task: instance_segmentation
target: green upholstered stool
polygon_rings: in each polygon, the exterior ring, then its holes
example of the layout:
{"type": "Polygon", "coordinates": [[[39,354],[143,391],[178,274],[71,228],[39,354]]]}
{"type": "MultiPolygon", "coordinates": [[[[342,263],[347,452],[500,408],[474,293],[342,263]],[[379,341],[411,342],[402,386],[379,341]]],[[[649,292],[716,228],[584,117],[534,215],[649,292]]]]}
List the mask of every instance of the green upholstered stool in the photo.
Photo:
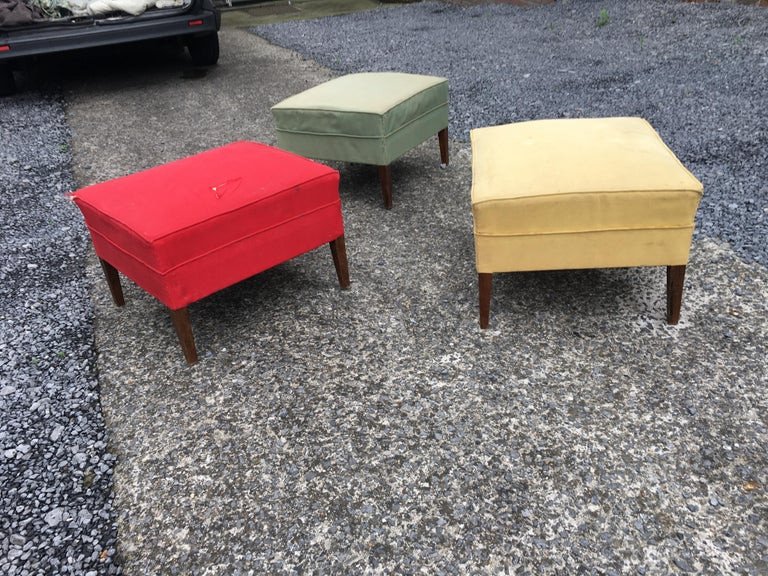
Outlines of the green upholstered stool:
{"type": "Polygon", "coordinates": [[[386,72],[353,74],[334,79],[286,99],[271,108],[277,127],[277,139],[280,147],[310,158],[368,164],[378,166],[385,206],[391,209],[392,199],[390,164],[405,153],[434,135],[438,135],[442,164],[448,164],[448,82],[444,78],[411,74],[386,72]]]}

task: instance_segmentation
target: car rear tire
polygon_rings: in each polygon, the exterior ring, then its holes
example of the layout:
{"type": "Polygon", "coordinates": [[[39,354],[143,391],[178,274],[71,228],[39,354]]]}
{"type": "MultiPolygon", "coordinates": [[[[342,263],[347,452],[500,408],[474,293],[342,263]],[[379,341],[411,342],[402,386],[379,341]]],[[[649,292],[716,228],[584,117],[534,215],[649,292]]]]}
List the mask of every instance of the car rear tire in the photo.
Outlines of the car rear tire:
{"type": "Polygon", "coordinates": [[[12,94],[15,92],[16,88],[13,72],[9,64],[5,63],[0,63],[0,96],[4,96],[12,94]]]}
{"type": "Polygon", "coordinates": [[[218,33],[214,32],[208,35],[193,37],[189,38],[187,46],[193,63],[197,66],[211,66],[216,64],[219,58],[219,46],[218,33]]]}

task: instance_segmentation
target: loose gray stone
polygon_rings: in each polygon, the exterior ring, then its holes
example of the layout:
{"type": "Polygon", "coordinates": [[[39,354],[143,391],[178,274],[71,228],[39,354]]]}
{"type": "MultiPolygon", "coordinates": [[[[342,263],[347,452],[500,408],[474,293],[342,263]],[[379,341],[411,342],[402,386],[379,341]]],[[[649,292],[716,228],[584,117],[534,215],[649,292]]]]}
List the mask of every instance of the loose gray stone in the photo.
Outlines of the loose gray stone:
{"type": "Polygon", "coordinates": [[[64,430],[64,427],[59,425],[52,431],[50,437],[51,441],[55,442],[58,441],[62,434],[64,430]]]}
{"type": "Polygon", "coordinates": [[[58,526],[62,520],[63,512],[61,508],[55,508],[47,513],[44,519],[47,524],[52,527],[58,526]]]}
{"type": "Polygon", "coordinates": [[[12,545],[21,546],[23,546],[26,542],[26,538],[23,536],[18,534],[14,534],[10,536],[9,540],[12,545]]]}

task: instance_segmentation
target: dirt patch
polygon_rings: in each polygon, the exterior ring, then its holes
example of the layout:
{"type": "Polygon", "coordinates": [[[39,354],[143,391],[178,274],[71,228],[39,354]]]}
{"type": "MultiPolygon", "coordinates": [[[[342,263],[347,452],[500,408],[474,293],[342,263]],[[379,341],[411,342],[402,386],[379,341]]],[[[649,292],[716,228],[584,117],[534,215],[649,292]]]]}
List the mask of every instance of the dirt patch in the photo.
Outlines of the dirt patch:
{"type": "Polygon", "coordinates": [[[267,5],[254,7],[244,9],[243,11],[252,16],[257,17],[273,16],[276,15],[293,14],[300,11],[292,5],[279,5],[271,4],[267,5]]]}

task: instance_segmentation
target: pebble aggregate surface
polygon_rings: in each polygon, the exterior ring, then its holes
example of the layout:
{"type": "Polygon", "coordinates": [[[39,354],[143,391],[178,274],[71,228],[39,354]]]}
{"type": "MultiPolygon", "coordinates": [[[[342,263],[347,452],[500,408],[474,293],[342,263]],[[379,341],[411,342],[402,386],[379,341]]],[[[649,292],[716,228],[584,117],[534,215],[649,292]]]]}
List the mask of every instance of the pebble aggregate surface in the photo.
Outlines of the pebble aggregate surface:
{"type": "Polygon", "coordinates": [[[106,432],[101,412],[95,362],[92,307],[85,277],[87,238],[74,206],[65,196],[74,186],[71,170],[70,135],[65,123],[62,101],[49,95],[26,94],[0,100],[0,183],[2,234],[2,252],[0,256],[0,574],[5,576],[47,574],[119,574],[113,561],[116,543],[115,518],[112,507],[111,481],[114,458],[106,448],[106,432]]]}
{"type": "Polygon", "coordinates": [[[69,134],[58,98],[27,93],[3,100],[1,155],[2,191],[20,205],[3,208],[2,361],[0,393],[0,573],[141,574],[747,574],[768,574],[768,371],[768,277],[765,242],[766,194],[765,97],[767,12],[732,5],[596,2],[563,2],[533,10],[491,5],[460,8],[433,2],[391,7],[358,15],[256,29],[285,50],[241,31],[222,31],[222,63],[209,76],[184,83],[161,68],[141,77],[151,94],[135,99],[135,79],[72,81],[66,91],[69,134]],[[396,69],[447,76],[452,85],[451,164],[441,170],[436,140],[424,144],[393,164],[394,209],[383,211],[375,169],[334,163],[340,172],[352,288],[339,292],[328,248],[321,248],[191,306],[201,363],[185,366],[163,306],[126,281],[126,308],[114,309],[75,208],[61,198],[77,181],[80,185],[130,172],[241,137],[275,142],[268,105],[338,74],[365,69],[396,69]],[[497,275],[489,330],[479,331],[469,196],[471,165],[467,128],[537,117],[618,115],[645,115],[705,187],[678,327],[665,324],[663,269],[596,270],[497,275]],[[13,194],[29,164],[36,195],[13,194]],[[196,125],[176,102],[199,102],[196,125]],[[605,27],[594,24],[601,7],[611,16],[605,27]],[[562,84],[552,83],[551,72],[563,68],[562,84]],[[120,529],[116,565],[114,521],[120,529]],[[38,398],[51,412],[31,409],[38,398]],[[224,81],[240,87],[223,95],[224,81]]]}
{"type": "Polygon", "coordinates": [[[499,4],[459,7],[429,2],[338,17],[259,27],[257,33],[278,44],[295,50],[340,73],[393,70],[444,76],[450,81],[451,115],[450,129],[454,137],[466,141],[471,128],[542,118],[624,116],[641,116],[648,120],[680,158],[708,187],[702,202],[697,231],[727,241],[740,256],[768,265],[768,194],[768,111],[768,11],[737,5],[711,4],[696,7],[682,2],[616,1],[594,2],[567,1],[529,9],[499,4]],[[608,23],[599,27],[597,23],[601,9],[608,13],[608,23]]]}

